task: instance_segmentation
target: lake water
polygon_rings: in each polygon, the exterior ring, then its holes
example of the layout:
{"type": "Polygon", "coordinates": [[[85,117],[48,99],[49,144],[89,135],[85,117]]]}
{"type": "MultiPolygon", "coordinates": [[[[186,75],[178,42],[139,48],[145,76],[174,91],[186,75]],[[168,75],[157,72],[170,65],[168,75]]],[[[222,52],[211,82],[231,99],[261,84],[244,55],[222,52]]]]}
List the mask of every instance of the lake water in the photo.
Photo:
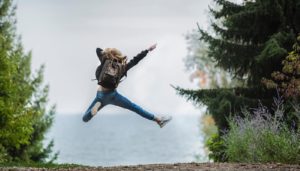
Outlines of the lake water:
{"type": "Polygon", "coordinates": [[[147,120],[133,113],[129,113],[111,115],[98,113],[90,122],[86,123],[82,122],[81,115],[56,115],[55,121],[50,131],[47,135],[47,139],[54,138],[54,150],[60,152],[57,163],[73,163],[94,166],[105,166],[128,165],[160,163],[189,162],[196,161],[196,155],[203,155],[199,125],[199,115],[179,115],[173,116],[173,120],[162,129],[153,122],[147,120]]]}

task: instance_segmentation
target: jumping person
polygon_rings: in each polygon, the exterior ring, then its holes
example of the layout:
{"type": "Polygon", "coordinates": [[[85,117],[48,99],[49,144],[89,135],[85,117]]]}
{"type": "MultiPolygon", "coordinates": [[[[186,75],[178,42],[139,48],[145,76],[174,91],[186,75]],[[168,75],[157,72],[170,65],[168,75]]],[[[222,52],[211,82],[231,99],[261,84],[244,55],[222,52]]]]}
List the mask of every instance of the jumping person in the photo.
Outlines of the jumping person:
{"type": "Polygon", "coordinates": [[[143,109],[129,100],[125,97],[120,94],[116,89],[121,79],[125,76],[127,76],[127,71],[129,70],[145,57],[148,53],[156,48],[156,43],[147,49],[141,52],[131,60],[127,64],[127,57],[123,55],[118,49],[112,48],[107,48],[103,51],[100,47],[96,49],[96,53],[101,63],[98,67],[96,71],[96,78],[98,81],[98,85],[99,85],[95,99],[93,101],[85,113],[83,117],[83,121],[87,122],[94,116],[95,116],[100,109],[109,104],[115,105],[132,111],[149,120],[155,121],[161,128],[173,118],[169,116],[164,116],[158,117],[151,113],[143,109]]]}

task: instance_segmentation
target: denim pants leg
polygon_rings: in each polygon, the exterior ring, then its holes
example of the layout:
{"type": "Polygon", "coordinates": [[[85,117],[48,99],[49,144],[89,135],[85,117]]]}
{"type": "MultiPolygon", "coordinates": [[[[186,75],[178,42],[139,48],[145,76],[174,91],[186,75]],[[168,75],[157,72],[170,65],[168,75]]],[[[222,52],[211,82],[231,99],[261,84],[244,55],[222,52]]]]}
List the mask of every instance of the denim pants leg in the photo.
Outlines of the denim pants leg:
{"type": "Polygon", "coordinates": [[[155,116],[152,114],[146,111],[139,106],[133,103],[125,97],[120,94],[116,91],[115,90],[113,98],[111,99],[110,104],[111,104],[127,109],[132,111],[147,119],[154,121],[155,120],[155,116]]]}
{"type": "Polygon", "coordinates": [[[93,117],[92,113],[92,109],[98,101],[99,102],[101,103],[101,105],[98,109],[98,111],[106,105],[104,102],[106,101],[104,101],[105,95],[101,92],[99,91],[98,90],[95,98],[89,107],[86,111],[82,119],[83,119],[84,122],[87,122],[93,117]]]}
{"type": "Polygon", "coordinates": [[[106,92],[98,91],[97,94],[95,98],[85,113],[83,117],[83,121],[86,122],[87,122],[93,117],[92,112],[92,110],[96,103],[99,102],[101,103],[101,106],[97,109],[98,111],[102,108],[108,104],[112,104],[135,112],[141,116],[147,119],[155,121],[155,116],[152,114],[146,111],[139,106],[133,103],[125,97],[120,94],[115,90],[113,91],[106,92]]]}

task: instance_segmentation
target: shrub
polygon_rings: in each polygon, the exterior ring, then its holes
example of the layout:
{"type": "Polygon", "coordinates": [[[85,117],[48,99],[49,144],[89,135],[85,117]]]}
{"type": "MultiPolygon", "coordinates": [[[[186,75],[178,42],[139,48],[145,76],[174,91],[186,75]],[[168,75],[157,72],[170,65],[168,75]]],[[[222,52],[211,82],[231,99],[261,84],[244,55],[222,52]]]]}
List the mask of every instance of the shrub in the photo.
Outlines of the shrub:
{"type": "Polygon", "coordinates": [[[8,161],[9,160],[10,160],[6,150],[0,143],[0,163],[3,163],[8,161]]]}
{"type": "Polygon", "coordinates": [[[226,162],[227,160],[227,158],[225,152],[225,148],[224,141],[217,132],[216,134],[212,135],[207,140],[205,145],[208,147],[209,151],[210,151],[208,155],[209,159],[214,161],[215,162],[226,162]]]}
{"type": "Polygon", "coordinates": [[[274,98],[274,104],[271,112],[267,107],[260,104],[259,107],[251,111],[247,110],[243,110],[243,117],[234,117],[228,119],[230,130],[222,136],[224,143],[226,156],[229,162],[247,162],[251,163],[256,162],[262,163],[271,162],[276,162],[294,164],[300,164],[300,128],[295,129],[286,122],[284,118],[284,104],[282,98],[278,96],[277,98],[274,98]]]}

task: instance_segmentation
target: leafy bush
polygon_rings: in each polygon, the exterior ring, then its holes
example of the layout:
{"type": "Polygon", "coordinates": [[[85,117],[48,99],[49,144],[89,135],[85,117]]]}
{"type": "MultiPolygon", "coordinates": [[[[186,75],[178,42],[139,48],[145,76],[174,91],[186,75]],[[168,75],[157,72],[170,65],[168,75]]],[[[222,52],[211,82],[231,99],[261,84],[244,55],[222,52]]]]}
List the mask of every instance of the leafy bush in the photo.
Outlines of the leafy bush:
{"type": "Polygon", "coordinates": [[[209,159],[214,161],[215,162],[226,162],[227,160],[227,158],[225,152],[225,146],[224,141],[217,133],[211,136],[211,137],[207,139],[206,144],[205,144],[208,148],[210,152],[208,155],[209,159]]]}
{"type": "Polygon", "coordinates": [[[264,78],[262,79],[262,83],[268,88],[276,88],[280,90],[283,94],[285,97],[290,98],[290,97],[295,98],[300,97],[300,77],[299,79],[300,73],[300,34],[299,34],[296,42],[293,46],[293,51],[291,51],[288,55],[282,62],[283,67],[282,67],[281,71],[274,71],[271,76],[272,76],[272,79],[268,79],[264,78]]]}
{"type": "Polygon", "coordinates": [[[2,163],[6,162],[10,160],[10,158],[7,153],[6,149],[0,144],[0,163],[2,163]]]}
{"type": "Polygon", "coordinates": [[[229,162],[250,162],[248,163],[257,162],[263,163],[270,162],[274,162],[287,163],[300,164],[300,129],[291,126],[285,122],[284,115],[284,104],[281,97],[278,97],[274,99],[274,104],[271,112],[267,107],[266,107],[261,104],[251,112],[248,110],[243,110],[244,117],[234,117],[228,119],[230,128],[228,132],[221,137],[224,139],[225,152],[229,162]]]}

